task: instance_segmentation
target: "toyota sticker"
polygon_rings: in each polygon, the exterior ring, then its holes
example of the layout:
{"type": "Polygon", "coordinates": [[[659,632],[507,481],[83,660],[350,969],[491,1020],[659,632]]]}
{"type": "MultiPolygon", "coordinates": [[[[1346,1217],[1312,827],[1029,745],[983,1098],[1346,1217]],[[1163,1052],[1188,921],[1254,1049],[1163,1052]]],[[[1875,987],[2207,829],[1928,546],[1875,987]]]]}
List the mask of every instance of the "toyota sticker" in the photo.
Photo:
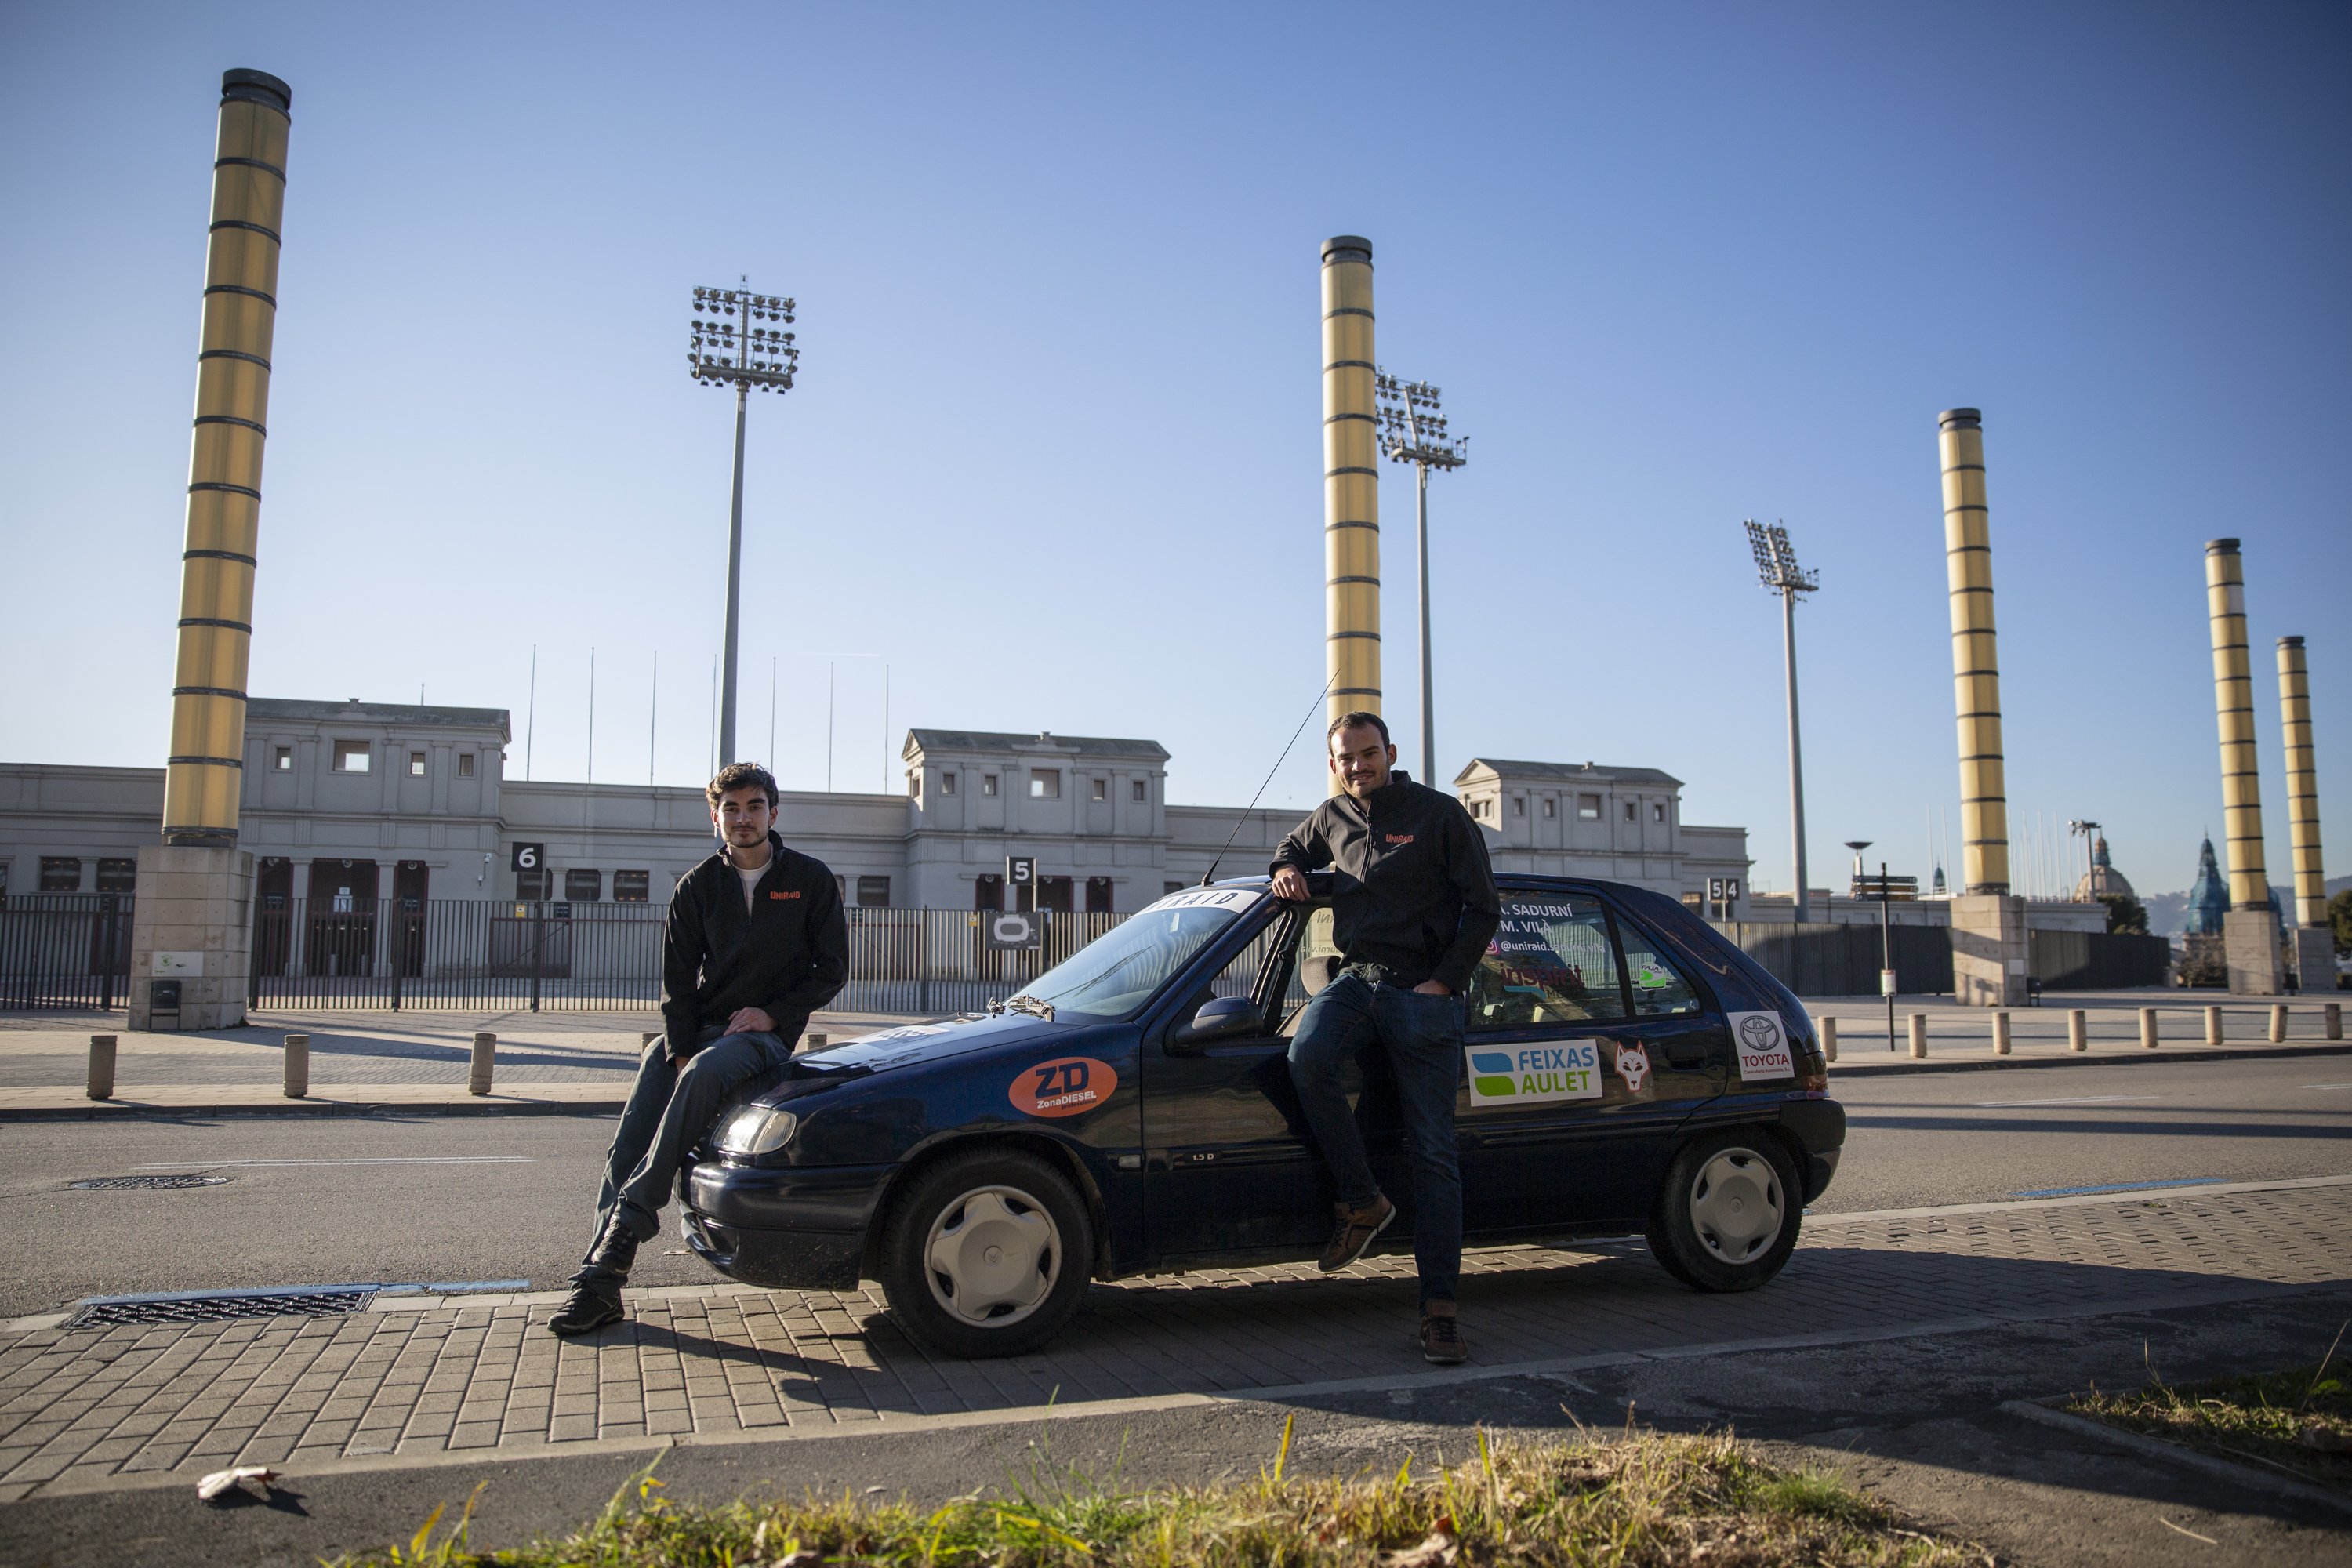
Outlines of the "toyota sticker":
{"type": "Polygon", "coordinates": [[[1793,1078],[1796,1074],[1780,1016],[1773,1011],[1734,1012],[1727,1015],[1739,1065],[1739,1078],[1744,1080],[1793,1078]]]}

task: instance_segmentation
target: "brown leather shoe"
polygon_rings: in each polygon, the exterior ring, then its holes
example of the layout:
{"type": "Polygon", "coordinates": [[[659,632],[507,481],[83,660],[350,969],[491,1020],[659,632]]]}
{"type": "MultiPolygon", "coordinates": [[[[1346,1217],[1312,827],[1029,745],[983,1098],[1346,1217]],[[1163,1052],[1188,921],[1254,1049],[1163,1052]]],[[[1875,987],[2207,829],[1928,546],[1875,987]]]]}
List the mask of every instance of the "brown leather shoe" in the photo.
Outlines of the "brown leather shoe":
{"type": "Polygon", "coordinates": [[[1375,1238],[1392,1222],[1397,1210],[1385,1195],[1377,1194],[1371,1203],[1358,1209],[1343,1203],[1335,1205],[1336,1226],[1318,1263],[1318,1269],[1327,1273],[1345,1268],[1361,1257],[1375,1238]]]}
{"type": "Polygon", "coordinates": [[[1423,1316],[1421,1323],[1420,1337],[1425,1362],[1442,1365],[1457,1364],[1466,1360],[1468,1353],[1466,1342],[1461,1332],[1457,1317],[1450,1313],[1443,1314],[1431,1313],[1423,1316]]]}

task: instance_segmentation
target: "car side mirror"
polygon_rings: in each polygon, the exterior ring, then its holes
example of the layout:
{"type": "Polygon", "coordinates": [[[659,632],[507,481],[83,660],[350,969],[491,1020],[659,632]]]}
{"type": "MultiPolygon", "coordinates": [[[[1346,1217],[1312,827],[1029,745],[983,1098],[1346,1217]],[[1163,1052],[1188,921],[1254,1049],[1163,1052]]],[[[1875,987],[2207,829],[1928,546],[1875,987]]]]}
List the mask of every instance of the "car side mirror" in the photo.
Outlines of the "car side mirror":
{"type": "Polygon", "coordinates": [[[1190,1019],[1178,1026],[1169,1036],[1168,1046],[1171,1051],[1189,1053],[1214,1041],[1260,1032],[1264,1025],[1255,1005],[1245,997],[1216,997],[1204,1004],[1190,1019]]]}

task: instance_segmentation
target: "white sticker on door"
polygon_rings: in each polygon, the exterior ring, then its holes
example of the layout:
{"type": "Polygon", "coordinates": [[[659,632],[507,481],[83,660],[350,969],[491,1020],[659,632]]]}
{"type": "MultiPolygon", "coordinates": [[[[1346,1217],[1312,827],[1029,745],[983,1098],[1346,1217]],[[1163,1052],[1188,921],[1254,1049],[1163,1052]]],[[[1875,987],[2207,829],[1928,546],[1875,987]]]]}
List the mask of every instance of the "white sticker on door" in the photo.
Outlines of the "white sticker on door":
{"type": "Polygon", "coordinates": [[[1596,1043],[1589,1040],[1544,1044],[1481,1045],[1465,1047],[1473,1109],[1600,1098],[1603,1091],[1596,1043]]]}
{"type": "Polygon", "coordinates": [[[1727,1016],[1739,1065],[1739,1077],[1743,1081],[1795,1077],[1794,1068],[1782,1021],[1775,1011],[1733,1012],[1727,1016]]]}

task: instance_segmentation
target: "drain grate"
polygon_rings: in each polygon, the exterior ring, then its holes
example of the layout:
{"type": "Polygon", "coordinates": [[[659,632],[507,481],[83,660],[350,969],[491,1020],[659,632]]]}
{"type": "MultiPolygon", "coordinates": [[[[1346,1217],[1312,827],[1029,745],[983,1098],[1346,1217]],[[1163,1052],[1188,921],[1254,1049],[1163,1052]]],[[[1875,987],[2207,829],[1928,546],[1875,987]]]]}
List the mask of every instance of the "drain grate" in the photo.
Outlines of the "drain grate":
{"type": "Polygon", "coordinates": [[[85,1179],[70,1183],[68,1187],[78,1190],[164,1190],[205,1187],[224,1184],[230,1179],[225,1176],[193,1173],[119,1176],[85,1179]]]}
{"type": "Polygon", "coordinates": [[[67,1330],[123,1326],[205,1323],[288,1315],[316,1317],[341,1315],[366,1310],[376,1293],[372,1288],[333,1290],[200,1295],[90,1302],[61,1326],[67,1330]]]}

